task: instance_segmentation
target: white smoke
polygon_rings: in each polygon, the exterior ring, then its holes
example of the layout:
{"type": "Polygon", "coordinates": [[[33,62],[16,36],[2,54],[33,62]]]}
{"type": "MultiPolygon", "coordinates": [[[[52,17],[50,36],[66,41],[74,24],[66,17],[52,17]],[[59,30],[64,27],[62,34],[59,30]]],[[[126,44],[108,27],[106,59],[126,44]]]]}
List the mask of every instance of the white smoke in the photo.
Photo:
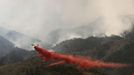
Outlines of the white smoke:
{"type": "MultiPolygon", "coordinates": [[[[128,21],[124,23],[124,21],[122,21],[122,16],[131,15],[133,16],[134,14],[134,9],[133,11],[134,5],[134,1],[132,0],[0,0],[0,11],[1,9],[0,16],[0,26],[10,29],[18,31],[30,36],[38,38],[44,41],[47,36],[47,34],[53,30],[60,28],[62,29],[66,28],[79,27],[85,25],[87,25],[93,21],[101,17],[103,19],[104,23],[103,25],[101,24],[96,25],[94,26],[94,30],[95,32],[91,35],[94,35],[94,33],[104,32],[106,35],[110,35],[114,34],[118,35],[122,33],[124,31],[131,29],[132,24],[128,21]]],[[[72,35],[71,34],[71,38],[76,36],[72,35]]]]}
{"type": "Polygon", "coordinates": [[[121,16],[124,16],[130,14],[128,15],[134,14],[134,11],[132,10],[130,10],[134,7],[133,2],[133,0],[102,0],[104,1],[99,1],[98,6],[99,4],[101,13],[105,20],[106,34],[109,35],[114,34],[118,35],[124,31],[128,30],[131,26],[131,25],[127,23],[128,24],[124,24],[124,22],[122,22],[122,20],[121,16]]]}

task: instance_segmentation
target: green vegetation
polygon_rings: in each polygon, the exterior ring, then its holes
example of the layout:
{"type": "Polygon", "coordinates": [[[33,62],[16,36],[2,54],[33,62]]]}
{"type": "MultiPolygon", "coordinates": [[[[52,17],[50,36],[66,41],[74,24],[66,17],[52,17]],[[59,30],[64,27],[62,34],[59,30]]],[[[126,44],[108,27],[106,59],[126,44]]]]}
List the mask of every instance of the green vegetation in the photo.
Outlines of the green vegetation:
{"type": "MultiPolygon", "coordinates": [[[[84,39],[77,39],[67,40],[53,47],[53,49],[58,51],[59,52],[67,54],[79,55],[89,57],[96,59],[102,60],[106,62],[110,62],[121,63],[129,64],[133,65],[134,61],[134,28],[133,31],[128,33],[123,34],[124,36],[125,37],[116,36],[114,35],[110,37],[91,37],[84,39]]],[[[89,70],[77,69],[75,66],[67,64],[63,65],[59,65],[51,67],[47,67],[48,64],[52,62],[43,62],[38,58],[34,56],[37,53],[33,52],[19,51],[19,52],[16,50],[12,50],[14,51],[10,53],[6,56],[1,58],[0,61],[1,66],[0,67],[0,75],[130,75],[134,74],[134,67],[125,68],[119,69],[91,69],[89,70]],[[21,59],[28,58],[27,60],[23,60],[21,59]],[[18,55],[21,54],[23,55],[18,55]],[[26,57],[23,57],[24,56],[26,57]],[[21,60],[21,63],[20,61],[21,60]]],[[[14,48],[17,49],[19,48],[14,48]]],[[[20,48],[19,50],[21,50],[20,48]]]]}

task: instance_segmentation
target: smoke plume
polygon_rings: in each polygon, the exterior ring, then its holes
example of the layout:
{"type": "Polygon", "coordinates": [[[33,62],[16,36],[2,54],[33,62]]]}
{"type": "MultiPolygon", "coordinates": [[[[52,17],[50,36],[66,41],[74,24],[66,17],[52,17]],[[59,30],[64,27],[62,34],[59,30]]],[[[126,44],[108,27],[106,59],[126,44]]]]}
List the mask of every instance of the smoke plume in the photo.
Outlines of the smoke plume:
{"type": "Polygon", "coordinates": [[[124,19],[123,21],[124,16],[129,16],[124,18],[126,18],[133,17],[134,13],[134,9],[133,11],[134,5],[134,1],[132,0],[37,0],[11,0],[0,0],[0,11],[1,9],[0,16],[0,26],[3,27],[10,29],[15,30],[30,36],[38,38],[44,41],[47,36],[47,34],[56,29],[61,29],[79,27],[85,25],[87,25],[99,18],[101,18],[104,24],[99,24],[94,26],[94,28],[95,32],[100,33],[104,32],[107,35],[113,35],[111,34],[119,35],[124,31],[130,30],[132,25],[128,19],[124,21],[124,19]]]}

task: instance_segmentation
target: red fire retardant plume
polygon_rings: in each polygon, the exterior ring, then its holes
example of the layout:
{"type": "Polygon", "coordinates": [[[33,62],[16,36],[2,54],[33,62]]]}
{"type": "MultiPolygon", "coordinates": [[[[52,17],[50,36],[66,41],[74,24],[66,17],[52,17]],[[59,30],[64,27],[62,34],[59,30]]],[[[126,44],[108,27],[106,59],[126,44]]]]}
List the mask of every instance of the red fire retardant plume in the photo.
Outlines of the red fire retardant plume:
{"type": "Polygon", "coordinates": [[[59,62],[53,63],[47,66],[51,66],[67,63],[76,65],[80,68],[86,69],[101,68],[123,68],[131,66],[127,64],[114,63],[110,62],[104,62],[99,60],[95,60],[89,59],[85,57],[75,56],[71,55],[67,55],[54,52],[49,52],[49,51],[38,46],[34,46],[34,48],[38,53],[39,51],[39,57],[44,58],[42,59],[46,61],[53,60],[59,60],[59,62]]]}

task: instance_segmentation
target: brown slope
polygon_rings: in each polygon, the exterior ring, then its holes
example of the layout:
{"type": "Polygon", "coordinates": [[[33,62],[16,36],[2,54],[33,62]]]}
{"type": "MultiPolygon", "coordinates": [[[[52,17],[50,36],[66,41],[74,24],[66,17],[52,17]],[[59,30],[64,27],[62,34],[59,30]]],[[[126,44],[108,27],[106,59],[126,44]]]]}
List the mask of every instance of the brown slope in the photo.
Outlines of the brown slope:
{"type": "Polygon", "coordinates": [[[45,66],[49,63],[42,62],[37,58],[32,58],[32,59],[22,62],[14,64],[7,65],[3,66],[0,67],[0,75],[105,75],[98,72],[95,70],[92,71],[92,70],[88,72],[89,71],[85,71],[81,69],[78,69],[74,67],[71,65],[65,64],[67,65],[59,65],[51,67],[49,67],[45,66]]]}

